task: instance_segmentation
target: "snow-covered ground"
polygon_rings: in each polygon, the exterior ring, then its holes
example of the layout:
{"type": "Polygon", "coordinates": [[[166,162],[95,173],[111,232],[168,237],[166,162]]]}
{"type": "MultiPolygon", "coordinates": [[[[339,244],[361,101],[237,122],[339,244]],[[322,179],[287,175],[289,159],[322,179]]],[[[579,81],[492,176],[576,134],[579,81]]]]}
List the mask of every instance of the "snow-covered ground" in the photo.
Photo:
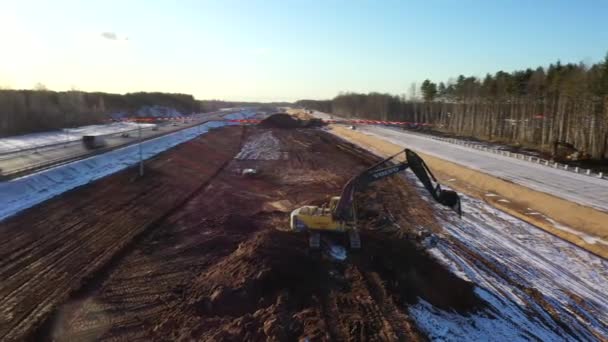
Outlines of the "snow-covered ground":
{"type": "Polygon", "coordinates": [[[284,159],[284,153],[280,151],[280,141],[273,135],[271,131],[265,131],[246,142],[239,153],[235,158],[241,160],[275,160],[284,159]]]}
{"type": "MultiPolygon", "coordinates": [[[[482,201],[465,196],[461,196],[468,213],[461,219],[456,218],[450,210],[437,206],[443,226],[447,233],[440,237],[436,246],[431,249],[431,253],[460,277],[476,284],[476,293],[489,304],[489,309],[466,317],[452,312],[445,312],[423,301],[412,308],[410,312],[422,330],[426,332],[432,340],[456,341],[487,340],[513,341],[518,340],[537,340],[547,341],[608,339],[608,261],[603,259],[494,208],[482,201]],[[552,317],[549,313],[550,309],[556,313],[552,317]],[[558,317],[559,323],[553,318],[558,317]]],[[[421,194],[430,201],[421,184],[417,183],[421,194]]],[[[415,183],[416,179],[410,176],[408,181],[415,183]]]]}
{"type": "MultiPolygon", "coordinates": [[[[113,134],[138,129],[138,124],[131,122],[117,122],[113,123],[100,125],[91,125],[73,128],[69,128],[62,130],[52,131],[0,138],[0,154],[10,153],[52,145],[64,143],[72,141],[80,141],[84,135],[102,135],[113,134]]],[[[148,128],[154,126],[154,124],[141,124],[141,128],[148,128]]]]}
{"type": "MultiPolygon", "coordinates": [[[[74,188],[88,183],[136,164],[139,160],[139,145],[136,144],[95,156],[59,166],[20,178],[0,183],[0,221],[21,211],[74,188]]],[[[163,151],[207,132],[211,129],[232,124],[224,121],[212,121],[185,129],[153,139],[142,142],[144,159],[150,158],[163,151]]],[[[224,116],[225,119],[245,119],[256,115],[254,111],[245,110],[241,112],[235,113],[224,116]]]]}

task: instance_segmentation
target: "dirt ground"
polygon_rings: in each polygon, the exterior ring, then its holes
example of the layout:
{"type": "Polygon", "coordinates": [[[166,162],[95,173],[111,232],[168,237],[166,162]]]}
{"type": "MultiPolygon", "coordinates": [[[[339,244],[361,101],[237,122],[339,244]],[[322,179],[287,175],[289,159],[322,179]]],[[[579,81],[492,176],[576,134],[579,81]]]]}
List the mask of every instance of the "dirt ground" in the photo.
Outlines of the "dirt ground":
{"type": "Polygon", "coordinates": [[[138,237],[161,222],[174,208],[178,207],[211,178],[239,151],[242,132],[242,128],[233,128],[220,131],[212,131],[201,138],[180,146],[146,163],[146,176],[137,180],[136,170],[127,170],[48,201],[0,223],[0,340],[20,340],[32,332],[46,319],[56,306],[66,300],[70,294],[86,285],[95,284],[97,274],[103,273],[105,267],[127,250],[138,237]]]}
{"type": "MultiPolygon", "coordinates": [[[[512,183],[438,158],[421,153],[428,165],[433,169],[436,176],[445,184],[457,190],[481,199],[504,211],[581,247],[604,258],[608,258],[608,246],[600,243],[589,243],[578,235],[559,229],[555,221],[559,222],[581,232],[604,239],[608,239],[608,231],[605,226],[608,221],[608,213],[584,206],[512,183]],[[497,196],[487,196],[488,192],[497,196]]],[[[340,136],[368,147],[379,155],[389,155],[397,152],[403,148],[391,143],[338,126],[333,126],[332,130],[340,136]]]]}
{"type": "MultiPolygon", "coordinates": [[[[453,275],[425,252],[420,241],[429,232],[440,230],[432,207],[404,180],[393,179],[373,187],[359,198],[362,209],[362,252],[350,253],[346,261],[339,262],[326,255],[309,255],[306,235],[287,231],[290,210],[306,204],[320,204],[337,194],[346,181],[376,160],[373,156],[320,130],[290,130],[277,128],[222,128],[165,153],[152,161],[146,179],[133,181],[134,170],[122,172],[34,208],[1,224],[2,246],[0,274],[5,280],[0,287],[0,340],[201,340],[205,341],[312,340],[361,341],[426,340],[408,315],[408,306],[422,299],[439,308],[466,314],[477,311],[485,305],[473,292],[473,285],[453,275]],[[243,169],[254,168],[257,175],[243,176],[243,169]]],[[[344,238],[339,236],[325,239],[326,244],[341,244],[344,238]]]]}

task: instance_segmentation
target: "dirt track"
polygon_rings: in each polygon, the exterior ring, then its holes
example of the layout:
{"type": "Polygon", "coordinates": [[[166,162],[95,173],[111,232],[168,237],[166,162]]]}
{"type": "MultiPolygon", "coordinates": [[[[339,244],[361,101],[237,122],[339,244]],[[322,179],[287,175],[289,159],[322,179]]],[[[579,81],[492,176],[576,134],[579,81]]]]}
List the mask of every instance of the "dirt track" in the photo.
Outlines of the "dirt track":
{"type": "Polygon", "coordinates": [[[344,182],[374,160],[372,156],[319,130],[247,129],[241,141],[242,128],[223,128],[161,155],[150,164],[150,171],[144,180],[133,181],[134,171],[128,170],[39,206],[2,224],[0,230],[3,240],[1,274],[5,280],[0,288],[2,312],[0,338],[8,340],[28,337],[32,339],[211,340],[290,340],[307,337],[313,340],[425,340],[409,318],[407,307],[421,298],[439,308],[467,313],[484,306],[473,293],[473,285],[454,276],[426,254],[411,237],[422,227],[429,231],[439,230],[431,207],[404,181],[395,179],[369,191],[361,200],[367,203],[363,253],[350,256],[348,262],[338,264],[325,257],[315,258],[308,256],[306,236],[286,232],[289,212],[299,205],[325,202],[329,195],[337,194],[344,182]],[[252,178],[240,175],[243,168],[256,168],[260,174],[252,178]],[[394,224],[386,225],[378,213],[390,213],[394,224]]]}

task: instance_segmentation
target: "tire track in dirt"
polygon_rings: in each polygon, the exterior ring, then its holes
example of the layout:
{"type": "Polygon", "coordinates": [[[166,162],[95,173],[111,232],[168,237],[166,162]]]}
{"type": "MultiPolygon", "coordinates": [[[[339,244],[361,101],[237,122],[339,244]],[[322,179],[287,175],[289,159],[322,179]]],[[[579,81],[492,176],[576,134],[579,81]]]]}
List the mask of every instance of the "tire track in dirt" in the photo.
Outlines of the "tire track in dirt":
{"type": "MultiPolygon", "coordinates": [[[[179,210],[195,197],[201,193],[211,182],[226,166],[229,162],[229,159],[222,164],[210,178],[195,189],[185,198],[179,203],[149,225],[138,234],[130,239],[128,244],[123,247],[103,266],[91,276],[81,288],[71,295],[69,301],[80,301],[93,295],[97,291],[104,281],[118,265],[131,251],[140,242],[151,232],[159,228],[163,221],[179,210]]],[[[34,340],[42,340],[53,335],[53,330],[56,324],[56,318],[53,314],[34,335],[34,340]]],[[[128,297],[122,299],[128,301],[128,297]]]]}
{"type": "Polygon", "coordinates": [[[351,264],[345,267],[340,291],[330,291],[324,299],[324,306],[325,316],[328,320],[328,325],[332,327],[331,332],[332,338],[336,340],[355,341],[383,341],[406,340],[417,340],[415,335],[408,334],[407,319],[401,324],[394,319],[393,310],[388,309],[388,304],[382,301],[378,292],[374,293],[379,288],[370,288],[368,280],[357,266],[351,264]]]}

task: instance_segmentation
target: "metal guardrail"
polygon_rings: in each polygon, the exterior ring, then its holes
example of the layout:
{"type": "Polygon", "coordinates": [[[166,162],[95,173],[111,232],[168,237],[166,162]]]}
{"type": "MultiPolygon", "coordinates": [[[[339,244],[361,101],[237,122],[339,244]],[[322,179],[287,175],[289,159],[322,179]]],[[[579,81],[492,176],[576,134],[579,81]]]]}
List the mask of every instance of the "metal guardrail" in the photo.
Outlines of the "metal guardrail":
{"type": "Polygon", "coordinates": [[[450,143],[463,146],[490,153],[513,158],[553,168],[588,176],[606,180],[608,176],[602,172],[595,173],[590,169],[585,169],[577,167],[572,167],[568,165],[555,162],[546,159],[498,149],[496,148],[489,148],[480,144],[476,144],[453,138],[443,138],[419,133],[415,133],[431,139],[450,143]]]}

